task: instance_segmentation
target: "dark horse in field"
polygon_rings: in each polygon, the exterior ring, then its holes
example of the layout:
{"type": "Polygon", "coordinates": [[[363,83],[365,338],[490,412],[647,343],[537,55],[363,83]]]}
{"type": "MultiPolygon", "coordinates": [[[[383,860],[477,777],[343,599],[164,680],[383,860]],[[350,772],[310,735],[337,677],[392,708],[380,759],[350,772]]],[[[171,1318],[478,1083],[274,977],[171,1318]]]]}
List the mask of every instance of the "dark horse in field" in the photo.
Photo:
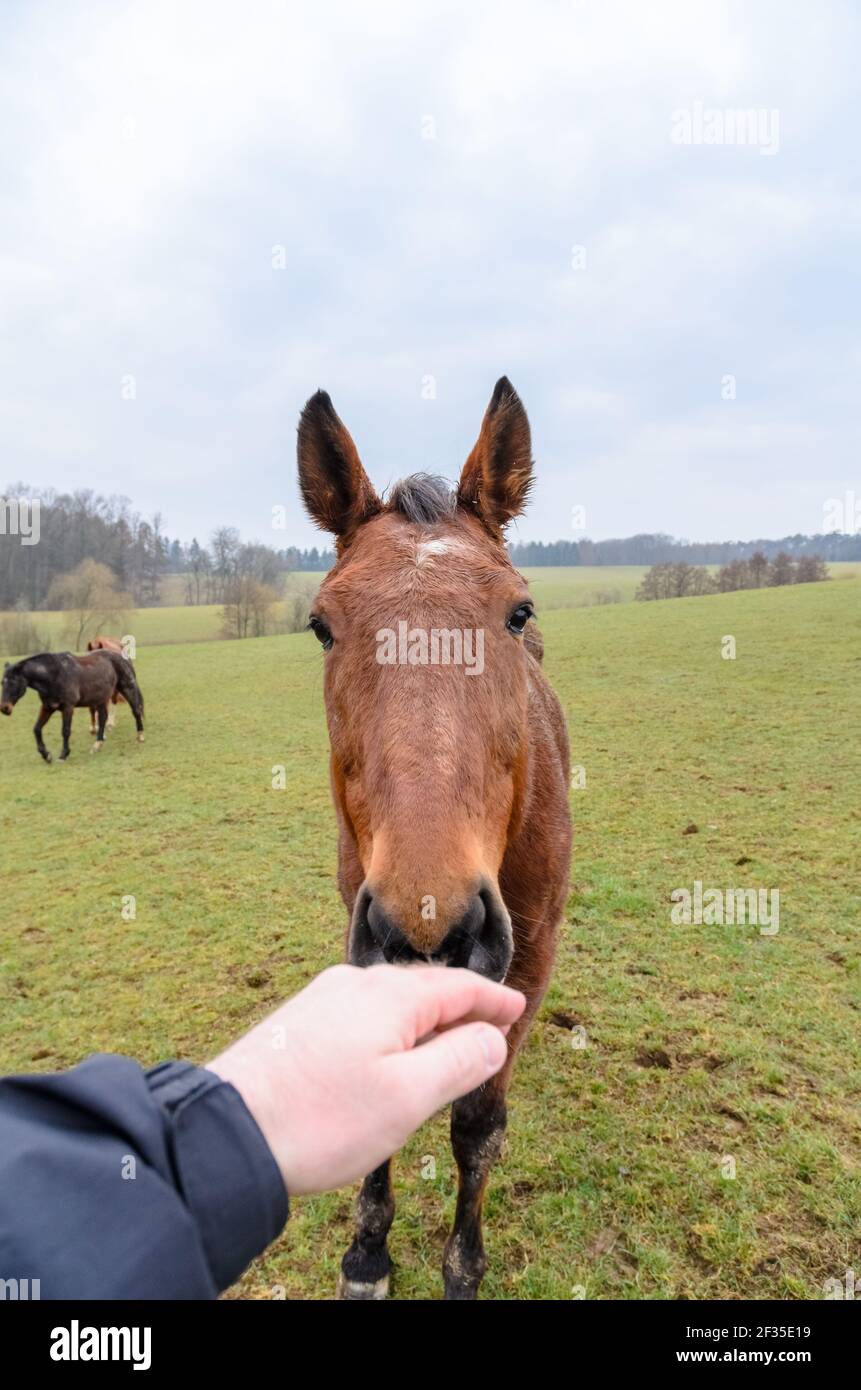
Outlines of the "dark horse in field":
{"type": "MultiPolygon", "coordinates": [[[[568,890],[570,849],[568,740],[562,710],[540,666],[543,650],[527,585],[507,557],[503,527],[522,511],[532,479],[530,430],[525,410],[506,377],[497,384],[456,490],[422,474],[400,483],[381,501],[368,479],[350,435],[322,390],[310,399],[302,414],[298,439],[299,484],[310,516],[337,539],[337,562],[320,587],[309,623],[326,652],[324,686],[331,750],[331,781],[339,828],[339,887],[349,913],[346,954],[353,964],[432,962],[469,968],[524,991],[528,1007],[508,1035],[509,1057],[501,1072],[451,1107],[451,1140],[460,1175],[455,1224],[444,1251],[443,1272],[447,1299],[474,1298],[486,1267],[480,1214],[488,1173],[503,1144],[511,1066],[547,987],[568,890]]],[[[365,1179],[359,1200],[356,1236],[342,1263],[339,1294],[352,1300],[386,1297],[391,1266],[386,1242],[394,1211],[389,1161],[365,1179]]]]}
{"type": "Polygon", "coordinates": [[[52,758],[43,741],[42,730],[55,711],[61,710],[63,743],[60,760],[68,759],[73,712],[76,707],[85,707],[98,716],[98,729],[92,751],[97,752],[103,744],[109,704],[118,691],[126,698],[135,717],[139,743],[144,741],[143,699],[130,663],[120,654],[102,650],[77,656],[69,652],[39,654],[5,666],[0,694],[0,712],[9,716],[29,686],[36,691],[43,703],[33,731],[38,749],[45,762],[52,762],[52,758]]]}

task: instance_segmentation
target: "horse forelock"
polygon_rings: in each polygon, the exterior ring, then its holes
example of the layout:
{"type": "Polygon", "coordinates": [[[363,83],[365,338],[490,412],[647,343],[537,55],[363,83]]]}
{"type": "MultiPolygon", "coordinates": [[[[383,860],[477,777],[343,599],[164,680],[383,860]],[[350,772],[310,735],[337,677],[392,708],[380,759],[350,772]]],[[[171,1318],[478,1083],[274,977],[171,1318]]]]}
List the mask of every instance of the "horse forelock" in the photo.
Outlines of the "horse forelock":
{"type": "Polygon", "coordinates": [[[425,473],[417,473],[395,483],[386,498],[386,506],[389,511],[396,512],[412,523],[422,525],[432,525],[452,515],[456,509],[457,501],[456,494],[445,479],[439,476],[425,473]]]}

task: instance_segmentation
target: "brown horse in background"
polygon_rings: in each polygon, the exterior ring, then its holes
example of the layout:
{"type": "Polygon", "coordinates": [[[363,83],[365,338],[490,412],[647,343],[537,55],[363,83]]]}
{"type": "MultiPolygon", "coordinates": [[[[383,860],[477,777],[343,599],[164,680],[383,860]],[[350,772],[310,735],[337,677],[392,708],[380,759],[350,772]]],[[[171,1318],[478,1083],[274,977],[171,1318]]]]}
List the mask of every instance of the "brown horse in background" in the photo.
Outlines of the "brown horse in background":
{"type": "MultiPolygon", "coordinates": [[[[502,528],[522,511],[532,479],[530,431],[524,407],[506,377],[499,380],[455,492],[423,474],[396,485],[385,502],[376,495],[352,440],[324,391],[311,397],[302,415],[298,442],[299,480],[307,510],[319,525],[337,536],[337,562],[320,587],[309,623],[326,652],[324,686],[331,750],[331,780],[339,827],[339,886],[348,910],[347,955],[352,963],[429,961],[467,967],[525,992],[527,1008],[508,1036],[509,1058],[502,1071],[451,1107],[451,1139],[460,1175],[456,1217],[443,1257],[446,1298],[474,1298],[486,1267],[481,1228],[482,1201],[489,1170],[501,1150],[506,1124],[506,1095],[514,1059],[547,987],[568,890],[570,849],[568,742],[562,710],[541,668],[542,648],[527,584],[510,563],[502,528]]],[[[359,1200],[357,1234],[343,1261],[339,1293],[346,1298],[384,1298],[389,1286],[388,1232],[395,1212],[388,1161],[365,1180],[359,1200]]]]}
{"type": "MultiPolygon", "coordinates": [[[[101,635],[97,636],[87,642],[87,652],[101,650],[112,651],[125,656],[123,645],[119,640],[101,635]]],[[[107,728],[112,730],[115,726],[115,719],[114,706],[119,703],[127,703],[124,696],[116,690],[107,709],[107,728]]],[[[95,710],[91,712],[91,734],[95,735],[97,731],[97,714],[95,710]]]]}

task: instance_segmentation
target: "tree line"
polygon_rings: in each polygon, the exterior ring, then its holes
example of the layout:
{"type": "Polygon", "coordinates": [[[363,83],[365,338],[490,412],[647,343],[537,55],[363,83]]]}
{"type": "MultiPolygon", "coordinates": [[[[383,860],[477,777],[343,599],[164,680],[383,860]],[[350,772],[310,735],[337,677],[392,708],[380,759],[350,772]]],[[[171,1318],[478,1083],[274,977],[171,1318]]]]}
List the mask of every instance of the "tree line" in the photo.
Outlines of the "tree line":
{"type": "Polygon", "coordinates": [[[109,568],[119,589],[130,594],[141,607],[159,602],[159,583],[175,555],[175,545],[163,533],[161,515],[146,519],[133,512],[127,498],[105,498],[86,490],[63,494],[51,490],[38,492],[18,482],[7,490],[3,498],[25,498],[39,500],[39,543],[24,544],[5,527],[0,532],[0,609],[18,608],[31,611],[45,607],[52,584],[87,560],[95,560],[109,568]]]}
{"type": "Polygon", "coordinates": [[[772,559],[762,550],[757,550],[747,559],[736,559],[723,566],[713,575],[708,569],[682,562],[654,564],[644,576],[635,594],[637,600],[646,601],[767,587],[774,587],[797,583],[818,582],[830,578],[827,567],[820,555],[812,554],[795,557],[787,551],[779,551],[772,559]]]}
{"type": "Polygon", "coordinates": [[[746,541],[709,542],[687,542],[662,533],[641,533],[628,538],[593,541],[586,539],[549,542],[517,542],[508,546],[512,561],[519,568],[586,565],[595,566],[647,565],[685,563],[692,565],[724,565],[739,560],[747,560],[757,551],[772,559],[782,552],[797,559],[813,554],[832,562],[861,560],[861,534],[834,532],[824,535],[807,535],[799,533],[776,540],[761,539],[746,541]]]}
{"type": "MultiPolygon", "coordinates": [[[[86,489],[68,493],[35,490],[20,482],[9,487],[4,498],[39,498],[40,542],[29,546],[0,526],[0,610],[35,611],[51,607],[51,588],[89,559],[107,567],[113,577],[113,588],[135,607],[148,607],[160,603],[162,579],[170,575],[183,577],[183,597],[187,604],[222,604],[240,589],[247,597],[255,595],[254,585],[275,588],[282,575],[297,571],[326,571],[336,562],[333,550],[243,543],[234,527],[219,527],[203,545],[196,537],[187,543],[165,534],[161,515],[146,518],[134,511],[126,497],[103,497],[86,489]]],[[[681,567],[680,574],[695,566],[749,564],[758,555],[774,566],[782,555],[799,564],[812,557],[826,561],[861,560],[861,536],[835,532],[825,536],[796,535],[777,541],[690,543],[659,533],[642,533],[626,539],[514,543],[508,547],[513,563],[519,567],[590,565],[639,565],[681,567]]],[[[252,607],[238,622],[252,626],[257,621],[252,607]]]]}
{"type": "Polygon", "coordinates": [[[265,584],[276,585],[281,575],[297,572],[324,571],[332,567],[335,560],[334,552],[313,547],[304,551],[294,547],[279,551],[259,543],[243,543],[236,528],[222,526],[214,532],[208,546],[201,546],[195,537],[188,547],[182,547],[184,566],[181,572],[185,579],[184,601],[191,605],[222,603],[227,589],[238,576],[250,576],[265,584]]]}
{"type": "Polygon", "coordinates": [[[271,584],[279,574],[300,570],[328,570],[335,560],[332,550],[290,548],[279,550],[269,546],[243,544],[235,528],[220,527],[204,546],[195,538],[188,544],[165,534],[161,514],[146,519],[133,510],[127,498],[101,496],[85,489],[69,493],[34,489],[21,482],[11,485],[0,499],[23,498],[39,500],[39,544],[23,544],[8,526],[0,526],[0,610],[34,611],[51,607],[51,586],[89,559],[107,567],[112,574],[114,587],[138,608],[158,605],[162,580],[169,575],[184,575],[187,603],[223,603],[227,586],[238,574],[271,584]]]}

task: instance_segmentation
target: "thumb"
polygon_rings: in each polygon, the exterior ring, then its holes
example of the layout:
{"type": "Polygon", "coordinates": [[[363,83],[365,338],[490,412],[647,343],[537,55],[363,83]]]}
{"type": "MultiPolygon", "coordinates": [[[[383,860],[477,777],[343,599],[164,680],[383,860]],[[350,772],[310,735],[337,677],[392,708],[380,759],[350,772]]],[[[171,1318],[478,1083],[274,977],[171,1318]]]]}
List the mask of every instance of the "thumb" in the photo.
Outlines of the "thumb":
{"type": "Polygon", "coordinates": [[[446,1030],[429,1041],[390,1059],[390,1065],[400,1069],[400,1078],[407,1092],[411,1093],[419,1116],[415,1122],[417,1126],[443,1106],[481,1085],[502,1068],[507,1058],[508,1050],[506,1039],[498,1028],[483,1022],[475,1022],[446,1030]]]}

